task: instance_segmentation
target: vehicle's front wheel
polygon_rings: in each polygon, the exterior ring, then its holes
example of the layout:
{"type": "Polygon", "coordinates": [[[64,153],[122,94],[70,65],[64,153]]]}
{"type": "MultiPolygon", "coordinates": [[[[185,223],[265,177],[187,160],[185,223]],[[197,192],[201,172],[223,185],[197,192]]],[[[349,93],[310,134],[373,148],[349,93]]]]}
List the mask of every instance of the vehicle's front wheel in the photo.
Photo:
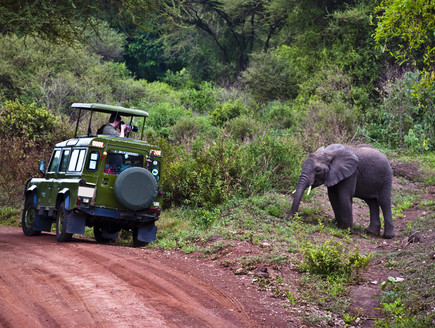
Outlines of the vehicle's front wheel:
{"type": "Polygon", "coordinates": [[[56,236],[58,241],[61,242],[66,242],[71,240],[73,235],[72,233],[68,233],[66,232],[68,217],[68,212],[65,208],[65,204],[66,203],[62,202],[59,207],[57,212],[56,227],[56,236]]]}
{"type": "Polygon", "coordinates": [[[33,204],[33,200],[30,198],[26,200],[22,215],[22,228],[24,235],[29,236],[33,236],[40,235],[41,231],[34,230],[33,228],[35,215],[36,215],[36,209],[33,204]]]}

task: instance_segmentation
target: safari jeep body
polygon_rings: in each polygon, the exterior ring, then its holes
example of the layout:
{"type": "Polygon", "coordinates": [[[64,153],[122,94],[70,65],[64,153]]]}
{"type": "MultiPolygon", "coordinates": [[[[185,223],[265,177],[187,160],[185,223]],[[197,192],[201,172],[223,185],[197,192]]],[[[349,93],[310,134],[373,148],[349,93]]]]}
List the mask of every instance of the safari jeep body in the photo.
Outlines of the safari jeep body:
{"type": "MultiPolygon", "coordinates": [[[[25,188],[25,205],[22,222],[24,235],[36,235],[43,231],[51,231],[52,224],[56,221],[56,233],[58,241],[67,241],[75,234],[84,234],[86,225],[94,228],[95,239],[100,242],[108,241],[116,237],[120,229],[131,229],[133,233],[133,240],[136,245],[154,241],[157,229],[154,222],[159,218],[162,191],[159,186],[161,176],[162,158],[161,149],[144,141],[112,136],[87,134],[89,135],[73,138],[55,145],[50,161],[43,177],[27,180],[25,188]]],[[[119,110],[122,116],[122,107],[103,106],[107,110],[119,110]]],[[[77,106],[89,104],[74,104],[77,106]]]]}

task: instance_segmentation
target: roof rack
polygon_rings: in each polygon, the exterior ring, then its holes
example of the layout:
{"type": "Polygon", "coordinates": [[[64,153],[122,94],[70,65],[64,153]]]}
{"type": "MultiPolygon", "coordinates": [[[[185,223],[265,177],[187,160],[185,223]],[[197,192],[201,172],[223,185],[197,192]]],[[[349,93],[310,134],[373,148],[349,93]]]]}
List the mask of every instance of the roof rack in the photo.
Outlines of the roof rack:
{"type": "Polygon", "coordinates": [[[123,116],[127,116],[131,117],[131,121],[135,117],[144,117],[141,133],[141,140],[143,137],[146,117],[148,117],[149,113],[143,110],[130,108],[124,108],[126,107],[108,105],[96,103],[73,103],[70,107],[79,110],[75,132],[75,137],[77,137],[78,128],[82,109],[91,111],[91,114],[88,127],[88,135],[92,134],[91,133],[91,126],[92,116],[93,112],[114,113],[118,113],[123,116]]]}

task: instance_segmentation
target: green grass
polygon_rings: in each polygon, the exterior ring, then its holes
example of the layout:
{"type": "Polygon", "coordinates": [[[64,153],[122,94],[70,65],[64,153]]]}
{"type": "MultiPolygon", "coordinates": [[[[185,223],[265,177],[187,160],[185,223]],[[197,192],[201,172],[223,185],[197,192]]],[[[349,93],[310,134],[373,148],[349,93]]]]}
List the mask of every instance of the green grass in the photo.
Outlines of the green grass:
{"type": "Polygon", "coordinates": [[[17,227],[21,227],[21,219],[22,211],[21,209],[17,209],[7,206],[3,206],[5,207],[0,207],[0,224],[3,225],[17,227]]]}

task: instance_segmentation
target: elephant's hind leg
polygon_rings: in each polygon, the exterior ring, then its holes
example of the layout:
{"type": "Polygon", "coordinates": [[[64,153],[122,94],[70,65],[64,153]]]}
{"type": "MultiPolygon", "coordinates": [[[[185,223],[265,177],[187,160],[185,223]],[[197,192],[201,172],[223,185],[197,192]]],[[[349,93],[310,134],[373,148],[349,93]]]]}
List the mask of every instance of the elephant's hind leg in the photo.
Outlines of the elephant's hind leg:
{"type": "Polygon", "coordinates": [[[372,198],[373,199],[364,199],[364,201],[368,204],[370,211],[370,222],[369,227],[368,227],[364,230],[368,233],[379,236],[380,234],[381,225],[380,220],[380,212],[379,205],[377,200],[372,198]]]}
{"type": "Polygon", "coordinates": [[[394,225],[392,215],[391,205],[391,201],[390,198],[385,199],[387,200],[380,201],[380,204],[384,218],[384,232],[383,237],[389,239],[389,238],[393,238],[395,235],[394,225]]]}

